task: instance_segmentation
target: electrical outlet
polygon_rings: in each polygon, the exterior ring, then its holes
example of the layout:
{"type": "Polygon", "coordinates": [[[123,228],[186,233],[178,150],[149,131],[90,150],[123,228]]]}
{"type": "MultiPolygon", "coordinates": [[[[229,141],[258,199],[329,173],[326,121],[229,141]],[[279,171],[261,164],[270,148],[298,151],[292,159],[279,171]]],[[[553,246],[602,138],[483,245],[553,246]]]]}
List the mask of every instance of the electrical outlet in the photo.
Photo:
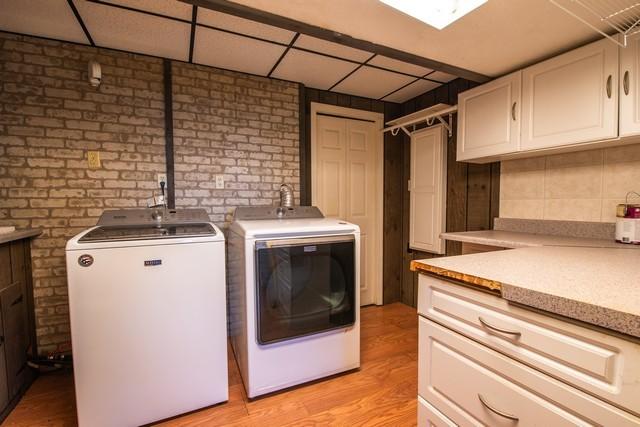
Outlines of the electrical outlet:
{"type": "Polygon", "coordinates": [[[224,189],[224,176],[222,175],[215,175],[215,185],[216,189],[224,189]]]}
{"type": "Polygon", "coordinates": [[[87,153],[88,167],[94,169],[100,168],[101,167],[100,154],[98,151],[88,151],[87,153]]]}
{"type": "Polygon", "coordinates": [[[157,177],[158,188],[162,188],[161,182],[164,182],[165,190],[167,186],[167,177],[165,173],[159,173],[158,172],[157,177]]]}

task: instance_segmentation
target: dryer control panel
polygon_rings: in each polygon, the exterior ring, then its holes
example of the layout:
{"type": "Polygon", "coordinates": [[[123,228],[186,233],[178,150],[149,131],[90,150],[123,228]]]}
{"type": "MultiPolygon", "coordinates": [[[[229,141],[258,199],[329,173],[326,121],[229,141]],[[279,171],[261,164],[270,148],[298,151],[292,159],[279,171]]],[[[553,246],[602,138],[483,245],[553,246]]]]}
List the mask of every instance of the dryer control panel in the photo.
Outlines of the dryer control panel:
{"type": "Polygon", "coordinates": [[[285,219],[311,219],[324,218],[324,216],[318,208],[314,206],[275,207],[269,206],[263,207],[237,207],[234,214],[234,220],[262,220],[285,219]]]}

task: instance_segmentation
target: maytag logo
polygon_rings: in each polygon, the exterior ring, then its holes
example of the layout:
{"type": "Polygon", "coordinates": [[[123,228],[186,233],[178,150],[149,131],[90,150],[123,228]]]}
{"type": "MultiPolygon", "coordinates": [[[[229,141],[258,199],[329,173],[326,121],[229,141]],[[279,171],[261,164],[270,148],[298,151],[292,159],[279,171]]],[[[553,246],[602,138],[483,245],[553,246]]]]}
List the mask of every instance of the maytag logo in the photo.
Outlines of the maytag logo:
{"type": "Polygon", "coordinates": [[[88,267],[92,265],[94,260],[92,256],[87,254],[84,254],[78,257],[78,264],[83,267],[88,267]]]}
{"type": "Polygon", "coordinates": [[[157,266],[162,264],[162,260],[160,259],[156,259],[152,260],[145,260],[144,262],[144,266],[157,266]]]}

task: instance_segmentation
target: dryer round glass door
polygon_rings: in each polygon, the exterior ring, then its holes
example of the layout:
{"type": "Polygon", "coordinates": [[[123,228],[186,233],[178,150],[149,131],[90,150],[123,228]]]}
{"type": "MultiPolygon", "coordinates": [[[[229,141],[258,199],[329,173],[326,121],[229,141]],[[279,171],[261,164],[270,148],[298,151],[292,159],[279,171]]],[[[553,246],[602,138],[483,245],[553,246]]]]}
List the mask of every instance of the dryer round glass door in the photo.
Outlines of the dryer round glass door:
{"type": "Polygon", "coordinates": [[[256,243],[256,250],[258,343],[267,344],[348,326],[354,323],[356,306],[355,301],[355,241],[352,235],[334,237],[262,241],[256,243]]]}

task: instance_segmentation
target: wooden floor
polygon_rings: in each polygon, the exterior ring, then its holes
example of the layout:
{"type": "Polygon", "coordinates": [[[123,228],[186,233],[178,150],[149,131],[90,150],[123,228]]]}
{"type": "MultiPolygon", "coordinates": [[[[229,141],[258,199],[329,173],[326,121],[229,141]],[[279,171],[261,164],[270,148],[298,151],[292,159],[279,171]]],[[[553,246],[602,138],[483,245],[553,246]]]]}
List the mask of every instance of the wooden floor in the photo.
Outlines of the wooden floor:
{"type": "MultiPolygon", "coordinates": [[[[230,397],[228,402],[161,423],[162,426],[348,426],[416,426],[417,408],[417,317],[415,309],[399,303],[379,307],[366,307],[361,310],[361,367],[358,371],[336,376],[251,401],[247,400],[235,361],[230,357],[230,397]]],[[[73,381],[71,373],[55,373],[40,376],[2,426],[76,426],[73,381]]]]}

